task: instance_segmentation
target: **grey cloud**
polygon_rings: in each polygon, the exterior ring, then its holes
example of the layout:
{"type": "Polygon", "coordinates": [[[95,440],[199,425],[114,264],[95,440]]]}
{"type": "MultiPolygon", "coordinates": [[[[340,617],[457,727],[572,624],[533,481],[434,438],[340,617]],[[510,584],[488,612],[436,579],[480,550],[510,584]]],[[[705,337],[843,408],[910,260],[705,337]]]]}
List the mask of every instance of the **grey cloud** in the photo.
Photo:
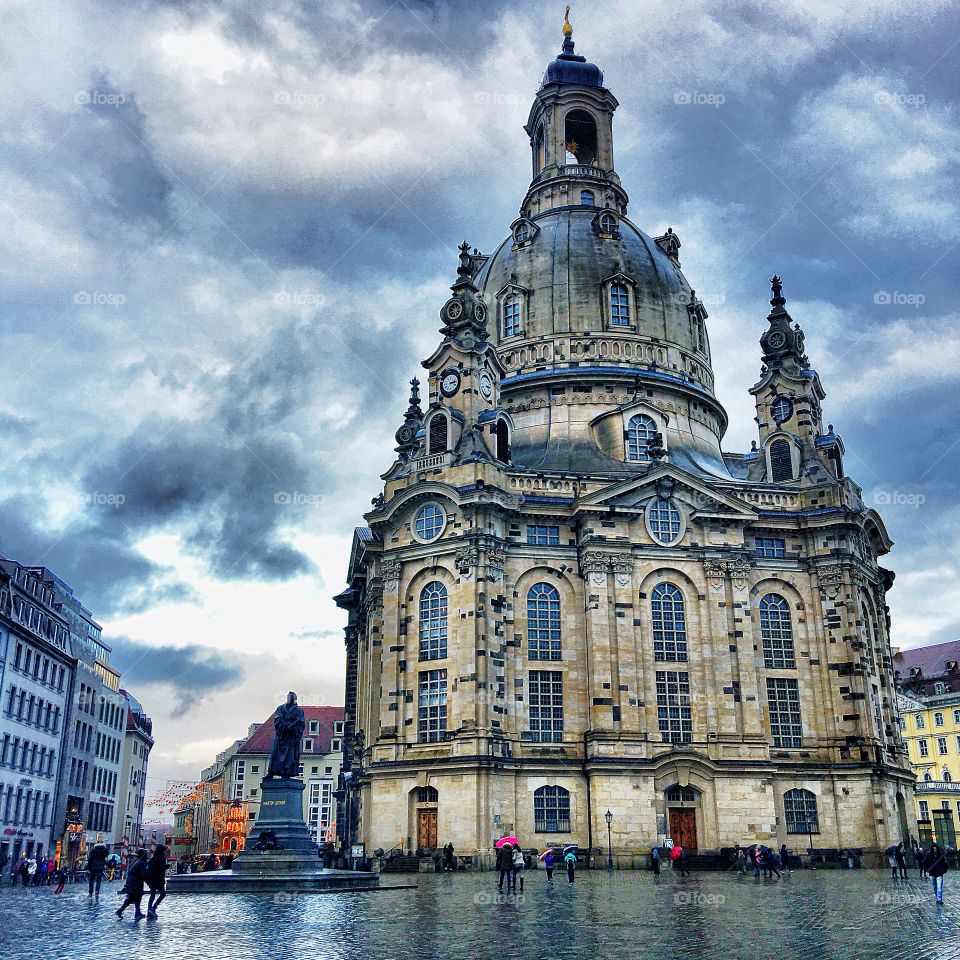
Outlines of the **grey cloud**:
{"type": "Polygon", "coordinates": [[[228,692],[241,684],[245,678],[245,671],[224,652],[209,646],[195,644],[179,647],[170,645],[152,646],[135,641],[125,636],[105,637],[113,652],[111,662],[121,672],[123,685],[135,690],[154,687],[167,688],[173,700],[170,710],[164,712],[176,717],[189,711],[198,701],[215,694],[219,695],[228,692]]]}

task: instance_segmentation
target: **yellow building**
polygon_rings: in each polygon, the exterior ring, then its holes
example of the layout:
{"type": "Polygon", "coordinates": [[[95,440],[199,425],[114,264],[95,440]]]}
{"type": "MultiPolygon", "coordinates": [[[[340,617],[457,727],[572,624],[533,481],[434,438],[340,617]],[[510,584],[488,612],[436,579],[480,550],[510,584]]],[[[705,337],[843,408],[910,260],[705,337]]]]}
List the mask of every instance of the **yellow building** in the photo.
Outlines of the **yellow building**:
{"type": "Polygon", "coordinates": [[[956,825],[960,817],[960,692],[919,698],[903,693],[899,698],[902,732],[908,750],[909,760],[916,775],[915,800],[920,840],[925,843],[932,839],[956,848],[956,825]]]}

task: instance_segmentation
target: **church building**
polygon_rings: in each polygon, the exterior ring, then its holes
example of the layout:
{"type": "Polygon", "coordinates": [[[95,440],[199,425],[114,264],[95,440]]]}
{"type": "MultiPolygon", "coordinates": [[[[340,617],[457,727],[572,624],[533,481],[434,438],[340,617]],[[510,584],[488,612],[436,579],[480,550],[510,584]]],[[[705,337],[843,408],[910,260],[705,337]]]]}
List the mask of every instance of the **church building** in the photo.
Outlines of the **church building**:
{"type": "Polygon", "coordinates": [[[885,596],[894,576],[877,562],[892,546],[882,521],[844,470],[844,441],[822,417],[825,392],[776,275],[766,322],[757,322],[756,440],[745,454],[722,450],[728,415],[715,394],[706,310],[681,270],[679,236],[671,229],[654,239],[633,224],[614,160],[613,116],[618,105],[599,68],[575,52],[571,25],[564,22],[562,52],[548,66],[527,119],[533,177],[507,237],[489,254],[462,244],[451,298],[441,306],[438,344],[413,387],[382,490],[355,536],[341,606],[348,612],[345,758],[338,826],[345,842],[425,854],[452,841],[458,854],[489,865],[497,838],[514,833],[526,849],[573,843],[606,856],[609,835],[617,866],[638,866],[666,836],[701,855],[752,842],[822,850],[863,849],[868,856],[916,833],[913,780],[900,735],[885,596]]]}

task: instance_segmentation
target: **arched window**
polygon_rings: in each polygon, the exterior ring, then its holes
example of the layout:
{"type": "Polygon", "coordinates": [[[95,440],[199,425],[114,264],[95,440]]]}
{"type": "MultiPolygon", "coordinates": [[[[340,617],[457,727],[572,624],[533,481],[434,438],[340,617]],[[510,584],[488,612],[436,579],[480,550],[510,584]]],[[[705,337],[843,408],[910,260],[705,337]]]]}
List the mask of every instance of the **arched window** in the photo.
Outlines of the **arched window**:
{"type": "Polygon", "coordinates": [[[625,436],[626,444],[626,460],[631,461],[645,461],[649,459],[647,452],[647,445],[658,433],[656,422],[650,416],[643,414],[636,414],[629,421],[625,436]]]}
{"type": "Polygon", "coordinates": [[[673,584],[665,582],[657,585],[653,590],[651,596],[651,606],[653,626],[653,640],[655,659],[659,661],[687,661],[687,640],[683,593],[673,584]]]}
{"type": "Polygon", "coordinates": [[[559,786],[543,786],[534,791],[535,832],[542,833],[565,833],[570,831],[570,795],[568,790],[559,786]]]}
{"type": "Polygon", "coordinates": [[[417,788],[417,803],[438,803],[438,792],[436,788],[428,785],[428,786],[417,788]]]}
{"type": "Polygon", "coordinates": [[[599,218],[598,224],[600,232],[611,235],[616,233],[617,229],[617,220],[612,214],[604,213],[599,218]]]}
{"type": "Polygon", "coordinates": [[[593,192],[589,190],[582,190],[580,194],[580,201],[581,205],[589,206],[593,206],[595,202],[595,196],[593,192]]]}
{"type": "Polygon", "coordinates": [[[544,128],[542,124],[537,128],[534,145],[534,162],[535,164],[534,175],[539,174],[543,169],[545,165],[545,145],[544,128]]]}
{"type": "Polygon", "coordinates": [[[446,415],[437,415],[430,421],[429,438],[429,454],[436,454],[447,452],[448,438],[448,427],[446,415]]]}
{"type": "Polygon", "coordinates": [[[519,335],[521,329],[520,322],[520,297],[516,294],[511,294],[505,298],[503,305],[503,338],[519,335]]]}
{"type": "Polygon", "coordinates": [[[816,795],[805,789],[790,789],[784,795],[784,809],[787,833],[794,834],[819,833],[819,828],[816,795]]]}
{"type": "Polygon", "coordinates": [[[942,773],[942,780],[945,782],[952,782],[952,777],[949,770],[945,766],[942,773]]]}
{"type": "Polygon", "coordinates": [[[793,479],[793,468],[789,441],[783,438],[778,438],[771,443],[769,450],[772,477],[772,481],[788,481],[793,479]]]}
{"type": "Polygon", "coordinates": [[[420,595],[419,612],[419,660],[423,661],[447,658],[448,607],[447,590],[440,581],[432,581],[423,588],[420,595]]]}
{"type": "Polygon", "coordinates": [[[514,241],[519,244],[525,242],[529,237],[530,233],[528,224],[525,222],[521,222],[516,226],[514,233],[514,241]]]}
{"type": "Polygon", "coordinates": [[[593,165],[596,159],[597,143],[597,130],[596,123],[592,115],[583,109],[576,109],[568,113],[565,119],[564,137],[564,145],[566,153],[571,156],[575,163],[587,165],[593,165]]]}
{"type": "Polygon", "coordinates": [[[527,601],[528,657],[532,660],[561,660],[561,650],[560,595],[556,588],[544,581],[533,585],[528,592],[527,601]]]}
{"type": "Polygon", "coordinates": [[[647,525],[651,536],[656,540],[665,544],[672,544],[680,537],[682,522],[680,512],[671,500],[659,498],[651,503],[647,513],[647,525]]]}
{"type": "Polygon", "coordinates": [[[789,603],[782,596],[775,594],[768,594],[761,598],[759,605],[760,626],[765,666],[776,669],[791,669],[796,667],[789,603]]]}
{"type": "Polygon", "coordinates": [[[610,288],[610,294],[611,326],[628,326],[630,322],[629,294],[626,285],[622,283],[613,283],[610,288]]]}
{"type": "Polygon", "coordinates": [[[505,420],[501,419],[496,422],[496,431],[495,435],[496,443],[496,459],[503,463],[510,463],[510,451],[509,428],[505,420]]]}
{"type": "Polygon", "coordinates": [[[668,803],[695,803],[697,800],[697,792],[694,787],[676,785],[667,789],[665,793],[665,798],[668,803]]]}

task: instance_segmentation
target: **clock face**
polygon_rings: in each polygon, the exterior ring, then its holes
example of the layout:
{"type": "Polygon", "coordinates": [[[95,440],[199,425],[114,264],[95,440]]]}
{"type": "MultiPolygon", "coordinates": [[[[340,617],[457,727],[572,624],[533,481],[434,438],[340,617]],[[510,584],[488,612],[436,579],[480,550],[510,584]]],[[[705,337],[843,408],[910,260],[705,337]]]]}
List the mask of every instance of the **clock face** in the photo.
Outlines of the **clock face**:
{"type": "Polygon", "coordinates": [[[479,384],[480,394],[486,399],[490,399],[493,392],[493,383],[488,373],[484,372],[480,377],[479,384]]]}
{"type": "Polygon", "coordinates": [[[456,372],[450,371],[442,375],[440,384],[442,393],[448,397],[456,393],[459,388],[460,382],[460,377],[456,372]]]}

